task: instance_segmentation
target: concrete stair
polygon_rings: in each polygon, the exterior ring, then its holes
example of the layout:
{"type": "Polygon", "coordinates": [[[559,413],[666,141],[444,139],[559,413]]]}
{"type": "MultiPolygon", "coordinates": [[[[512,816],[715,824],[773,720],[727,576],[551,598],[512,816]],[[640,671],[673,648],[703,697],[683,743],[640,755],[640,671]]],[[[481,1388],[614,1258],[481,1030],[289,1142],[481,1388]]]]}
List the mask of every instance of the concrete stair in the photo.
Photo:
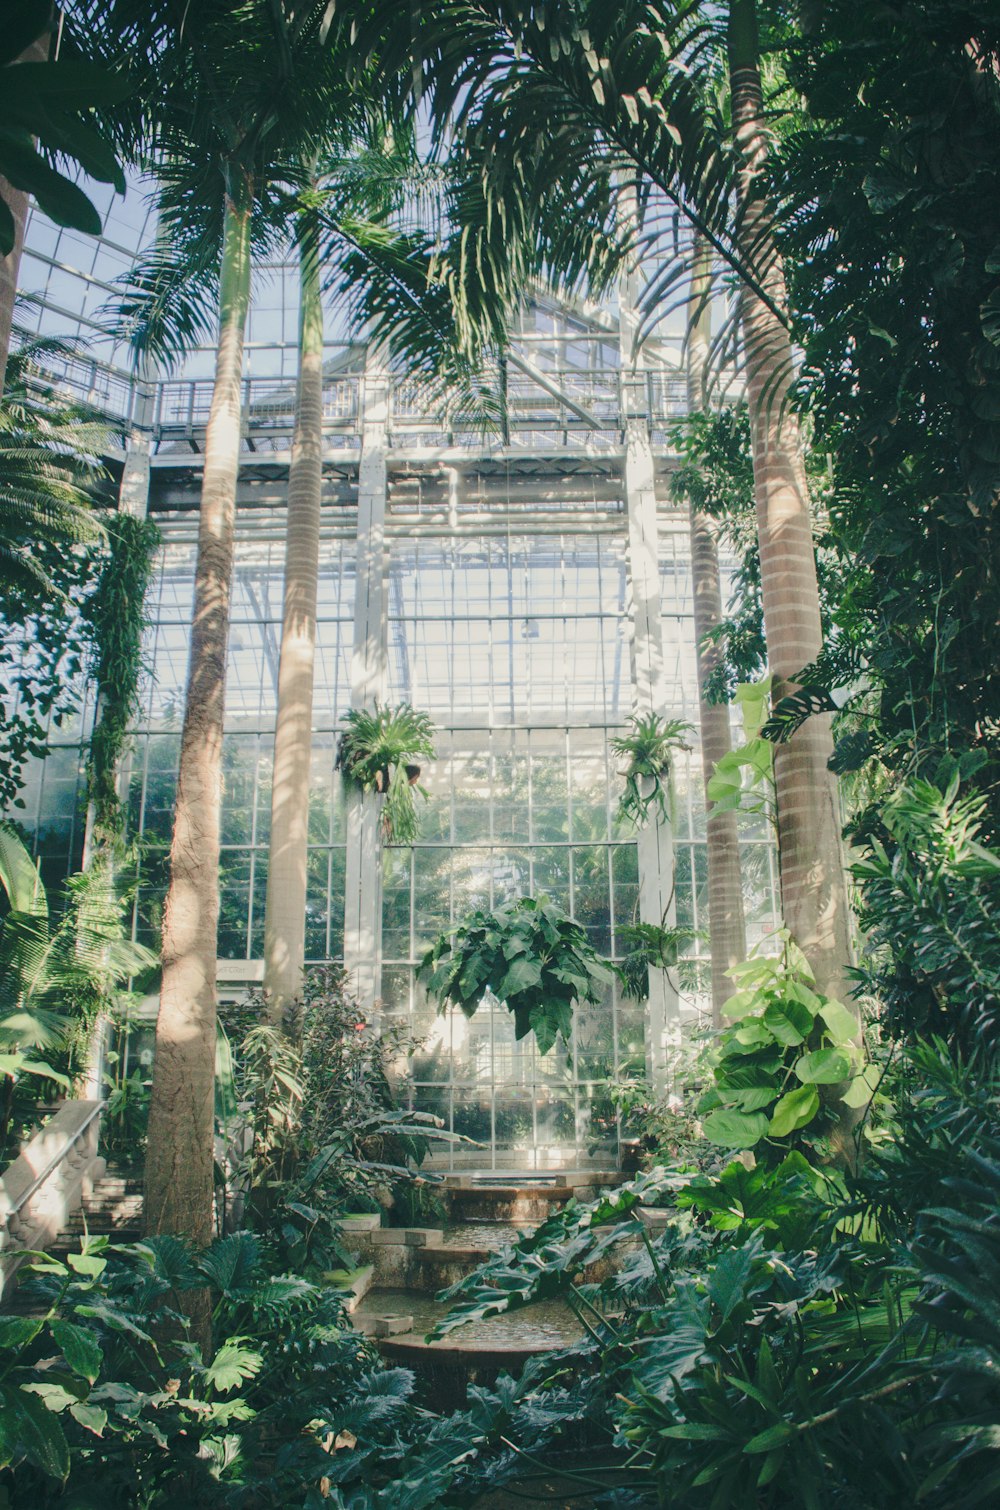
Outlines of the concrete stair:
{"type": "Polygon", "coordinates": [[[141,1172],[111,1168],[95,1183],[91,1193],[85,1196],[81,1209],[70,1217],[49,1250],[55,1256],[64,1257],[67,1252],[78,1251],[83,1235],[110,1237],[112,1241],[125,1243],[139,1240],[142,1235],[142,1213],[143,1185],[141,1172]]]}

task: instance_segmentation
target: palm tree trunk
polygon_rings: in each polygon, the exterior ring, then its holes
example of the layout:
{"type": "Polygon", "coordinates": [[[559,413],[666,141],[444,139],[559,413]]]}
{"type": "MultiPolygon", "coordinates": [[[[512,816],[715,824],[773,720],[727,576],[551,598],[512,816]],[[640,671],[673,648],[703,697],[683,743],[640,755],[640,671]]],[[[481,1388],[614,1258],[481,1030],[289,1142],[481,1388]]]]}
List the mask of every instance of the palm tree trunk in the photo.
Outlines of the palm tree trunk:
{"type": "Polygon", "coordinates": [[[283,622],[279,669],[265,919],[264,985],[269,997],[269,1014],[279,1024],[287,1006],[300,994],[304,959],[310,776],[322,472],[322,406],[323,316],[320,283],[318,228],[313,220],[304,216],[300,231],[301,304],[299,369],[296,424],[289,477],[283,622]]]}
{"type": "MultiPolygon", "coordinates": [[[[0,175],[0,194],[11,213],[15,229],[14,245],[9,253],[0,260],[0,398],[2,398],[11,337],[18,280],[29,206],[29,197],[27,193],[14,187],[0,175]]],[[[40,62],[48,59],[52,32],[48,27],[16,61],[40,62]]]]}
{"type": "MultiPolygon", "coordinates": [[[[783,268],[767,224],[767,210],[757,188],[757,175],[768,151],[760,76],[755,0],[731,0],[729,18],[729,62],[733,121],[740,158],[740,239],[744,255],[754,266],[772,307],[744,284],[741,313],[747,368],[747,397],[750,416],[766,642],[776,699],[796,689],[795,674],[819,654],[822,636],[812,528],[798,417],[788,404],[793,351],[787,327],[774,312],[788,309],[783,268]]],[[[850,934],[837,793],[827,762],[832,751],[830,719],[811,717],[791,740],[775,747],[775,771],[782,905],[785,924],[809,960],[821,991],[843,999],[847,996],[850,934]]]]}
{"type": "Polygon", "coordinates": [[[216,984],[222,741],[227,647],[234,548],[235,503],[240,441],[243,349],[250,283],[250,213],[227,198],[220,290],[220,329],[213,396],[206,435],[189,668],[171,854],[170,882],[165,905],[162,941],[163,972],[146,1159],[145,1221],[147,1233],[180,1233],[203,1245],[211,1239],[213,1198],[213,1107],[216,1042],[216,984]]]}
{"type": "MultiPolygon", "coordinates": [[[[702,763],[706,789],[717,764],[731,749],[729,706],[708,701],[704,688],[720,657],[719,646],[706,638],[723,620],[720,566],[712,518],[691,501],[689,507],[693,602],[698,676],[702,763]]],[[[726,812],[707,819],[706,833],[713,1026],[722,1026],[722,1006],[735,989],[726,972],[746,957],[746,938],[736,812],[726,812]]],[[[688,410],[698,412],[706,406],[705,376],[710,336],[709,257],[707,246],[696,247],[690,294],[686,361],[688,410]]]]}

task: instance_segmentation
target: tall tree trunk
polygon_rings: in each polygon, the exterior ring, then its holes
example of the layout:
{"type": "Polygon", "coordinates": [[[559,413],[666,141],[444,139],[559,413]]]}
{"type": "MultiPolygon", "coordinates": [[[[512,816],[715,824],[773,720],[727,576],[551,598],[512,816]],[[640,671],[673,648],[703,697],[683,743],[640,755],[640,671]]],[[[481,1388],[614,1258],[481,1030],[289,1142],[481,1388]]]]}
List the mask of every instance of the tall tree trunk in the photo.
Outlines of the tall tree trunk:
{"type": "MultiPolygon", "coordinates": [[[[773,308],[744,284],[741,299],[766,641],[776,699],[796,690],[795,674],[818,655],[822,639],[814,547],[799,422],[788,401],[792,372],[792,350],[788,329],[774,311],[788,308],[783,268],[767,223],[768,212],[758,190],[758,174],[768,152],[761,85],[755,0],[731,0],[729,19],[729,63],[733,121],[741,160],[739,234],[745,257],[753,264],[773,308]]],[[[850,933],[836,783],[826,764],[833,749],[829,715],[810,718],[790,741],[775,747],[775,771],[782,906],[785,924],[809,960],[822,991],[845,1000],[849,989],[850,933]]]]}
{"type": "MultiPolygon", "coordinates": [[[[717,764],[731,749],[729,706],[708,701],[704,687],[720,658],[719,646],[705,637],[722,622],[723,612],[720,569],[713,520],[691,500],[689,507],[693,597],[698,677],[702,763],[706,789],[717,764]]],[[[721,1008],[735,988],[726,972],[746,957],[746,941],[737,817],[732,811],[708,818],[706,828],[713,1026],[722,1026],[721,1008]]],[[[694,413],[706,408],[706,374],[711,318],[709,301],[710,265],[708,248],[696,246],[689,305],[686,363],[688,409],[694,413]]]]}
{"type": "MultiPolygon", "coordinates": [[[[0,260],[0,399],[3,393],[12,329],[17,287],[30,198],[27,193],[14,187],[0,175],[0,195],[10,211],[14,221],[15,233],[14,245],[9,253],[0,260]]],[[[44,62],[49,56],[51,32],[47,29],[21,56],[17,61],[44,62]]]]}
{"type": "Polygon", "coordinates": [[[214,388],[206,438],[188,679],[162,944],[163,971],[146,1160],[145,1224],[148,1234],[179,1233],[202,1245],[211,1239],[213,1198],[213,1112],[216,1041],[216,985],[222,741],[227,648],[234,549],[235,504],[240,442],[243,350],[250,281],[250,211],[227,199],[220,290],[220,328],[214,388]]]}
{"type": "Polygon", "coordinates": [[[279,669],[265,918],[264,977],[272,1020],[280,1022],[286,1007],[300,994],[304,959],[310,776],[322,472],[322,403],[323,317],[320,281],[318,226],[306,215],[300,227],[301,302],[299,368],[296,423],[289,476],[283,621],[279,669]]]}

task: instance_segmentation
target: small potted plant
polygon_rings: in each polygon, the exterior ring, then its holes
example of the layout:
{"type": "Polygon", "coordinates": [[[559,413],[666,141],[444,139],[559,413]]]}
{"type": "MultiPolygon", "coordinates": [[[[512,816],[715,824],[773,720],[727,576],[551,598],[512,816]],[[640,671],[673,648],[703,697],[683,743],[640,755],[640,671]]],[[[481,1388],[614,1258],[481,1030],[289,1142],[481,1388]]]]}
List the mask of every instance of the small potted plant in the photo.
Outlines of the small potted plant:
{"type": "Polygon", "coordinates": [[[673,751],[680,749],[691,749],[684,736],[694,732],[692,725],[684,720],[661,718],[656,712],[643,715],[635,715],[629,720],[630,732],[611,741],[612,752],[624,762],[622,773],[626,784],[618,805],[618,818],[640,828],[647,822],[654,802],[665,822],[670,820],[669,775],[673,751]]]}
{"type": "Polygon", "coordinates": [[[382,827],[385,841],[400,844],[413,844],[418,834],[418,823],[413,793],[417,790],[426,800],[427,792],[419,784],[421,769],[418,758],[434,758],[433,725],[428,714],[415,711],[409,703],[383,707],[376,703],[374,709],[353,709],[344,716],[345,727],[340,736],[336,763],[346,781],[383,798],[382,827]]]}
{"type": "Polygon", "coordinates": [[[534,1031],[540,1053],[547,1053],[559,1035],[570,1040],[573,1002],[601,1003],[613,975],[610,963],[596,954],[584,930],[545,898],[524,897],[498,908],[494,913],[474,912],[460,925],[440,935],[422,959],[415,975],[444,1011],[449,1004],[458,1005],[466,1016],[471,1018],[489,992],[513,1014],[517,1040],[534,1031]]]}

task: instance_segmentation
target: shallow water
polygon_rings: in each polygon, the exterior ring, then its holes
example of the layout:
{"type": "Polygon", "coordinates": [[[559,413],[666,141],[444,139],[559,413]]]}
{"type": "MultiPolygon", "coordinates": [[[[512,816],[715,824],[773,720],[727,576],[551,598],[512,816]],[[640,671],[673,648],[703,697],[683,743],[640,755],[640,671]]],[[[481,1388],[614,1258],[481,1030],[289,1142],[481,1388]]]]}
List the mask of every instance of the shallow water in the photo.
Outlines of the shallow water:
{"type": "MultiPolygon", "coordinates": [[[[498,1317],[472,1322],[449,1334],[439,1346],[470,1348],[557,1349],[577,1341],[583,1333],[576,1319],[564,1304],[558,1301],[547,1301],[498,1317]]],[[[413,1317],[413,1333],[401,1335],[421,1338],[447,1313],[448,1307],[437,1302],[431,1296],[408,1290],[387,1290],[370,1291],[354,1314],[354,1323],[362,1330],[369,1330],[374,1318],[407,1315],[413,1317]]]]}
{"type": "Polygon", "coordinates": [[[443,1244],[447,1247],[472,1247],[485,1249],[492,1253],[504,1246],[516,1243],[520,1237],[532,1230],[532,1224],[526,1224],[520,1228],[514,1226],[485,1221],[480,1223],[472,1222],[447,1227],[444,1232],[443,1244]]]}

